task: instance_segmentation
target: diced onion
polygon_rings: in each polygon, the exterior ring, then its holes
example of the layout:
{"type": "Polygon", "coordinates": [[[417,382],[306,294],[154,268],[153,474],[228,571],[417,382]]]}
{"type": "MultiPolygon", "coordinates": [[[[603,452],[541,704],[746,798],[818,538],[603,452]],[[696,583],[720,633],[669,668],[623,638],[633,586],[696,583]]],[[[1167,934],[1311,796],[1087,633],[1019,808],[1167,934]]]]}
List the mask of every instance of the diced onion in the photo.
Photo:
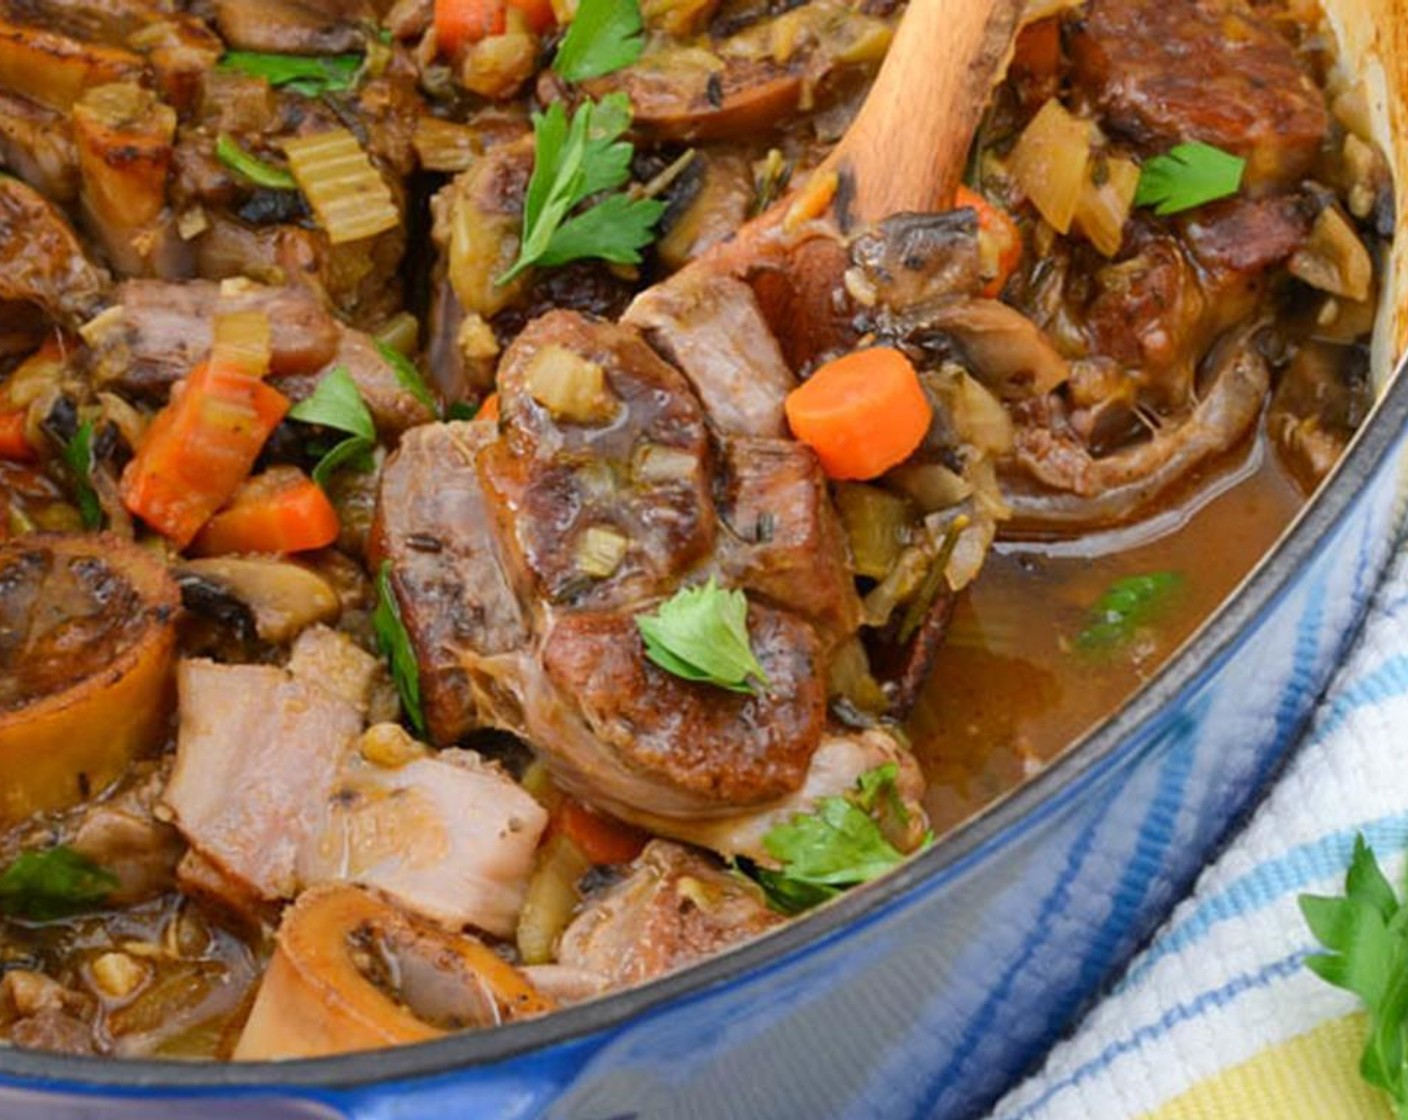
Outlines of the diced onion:
{"type": "Polygon", "coordinates": [[[836,500],[848,538],[855,572],[864,577],[879,580],[885,579],[893,569],[905,544],[911,520],[910,511],[904,499],[874,486],[859,484],[841,484],[837,489],[836,500]]]}
{"type": "Polygon", "coordinates": [[[1041,108],[1018,140],[1011,157],[1011,171],[1021,189],[1046,221],[1061,234],[1068,233],[1078,210],[1087,181],[1087,171],[1090,160],[1090,125],[1071,114],[1053,97],[1041,108]]]}
{"type": "Polygon", "coordinates": [[[571,919],[581,899],[576,883],[591,869],[591,863],[570,838],[561,833],[553,833],[540,849],[537,868],[529,883],[520,917],[516,940],[522,962],[529,965],[545,963],[553,959],[558,938],[571,919]]]}
{"type": "Polygon", "coordinates": [[[587,424],[603,422],[615,414],[616,405],[601,366],[561,346],[553,344],[545,347],[534,356],[525,376],[525,382],[529,395],[549,412],[555,420],[587,424]]]}
{"type": "Polygon", "coordinates": [[[1293,275],[1317,289],[1361,303],[1369,297],[1373,279],[1373,263],[1368,251],[1350,223],[1336,206],[1331,205],[1321,211],[1304,246],[1292,256],[1287,269],[1293,275]]]}
{"type": "Polygon", "coordinates": [[[400,214],[385,180],[350,131],[339,128],[285,141],[283,145],[294,177],[322,227],[333,244],[362,240],[395,228],[400,224],[400,214]]]}
{"type": "Polygon", "coordinates": [[[677,482],[688,479],[697,469],[698,463],[696,456],[688,451],[659,444],[647,443],[641,446],[634,456],[632,473],[634,481],[646,483],[677,482]]]}
{"type": "Polygon", "coordinates": [[[1133,161],[1121,158],[1102,158],[1091,162],[1091,173],[1082,192],[1074,223],[1097,250],[1108,258],[1116,257],[1123,243],[1123,230],[1132,209],[1140,177],[1140,168],[1133,161]]]}
{"type": "Polygon", "coordinates": [[[608,579],[619,567],[629,548],[629,540],[614,530],[594,526],[587,529],[580,539],[577,551],[577,565],[585,575],[598,579],[608,579]]]}
{"type": "Polygon", "coordinates": [[[1000,456],[1010,451],[1015,441],[1014,426],[1010,415],[995,395],[974,377],[962,371],[954,381],[952,395],[947,398],[955,425],[964,441],[989,454],[1000,456]]]}

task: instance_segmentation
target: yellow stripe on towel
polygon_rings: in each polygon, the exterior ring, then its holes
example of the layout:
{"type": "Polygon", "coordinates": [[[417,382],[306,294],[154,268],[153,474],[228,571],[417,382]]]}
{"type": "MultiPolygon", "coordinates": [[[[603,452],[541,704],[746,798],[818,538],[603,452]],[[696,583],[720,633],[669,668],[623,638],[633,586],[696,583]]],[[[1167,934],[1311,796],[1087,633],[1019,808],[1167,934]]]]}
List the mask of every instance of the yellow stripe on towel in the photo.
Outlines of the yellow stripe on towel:
{"type": "Polygon", "coordinates": [[[1140,1120],[1385,1120],[1393,1115],[1386,1098],[1361,1080],[1357,1072],[1367,1027],[1364,1015],[1357,1014],[1324,1023],[1315,1029],[1262,1052],[1243,1063],[1207,1079],[1161,1107],[1144,1115],[1140,1120]]]}

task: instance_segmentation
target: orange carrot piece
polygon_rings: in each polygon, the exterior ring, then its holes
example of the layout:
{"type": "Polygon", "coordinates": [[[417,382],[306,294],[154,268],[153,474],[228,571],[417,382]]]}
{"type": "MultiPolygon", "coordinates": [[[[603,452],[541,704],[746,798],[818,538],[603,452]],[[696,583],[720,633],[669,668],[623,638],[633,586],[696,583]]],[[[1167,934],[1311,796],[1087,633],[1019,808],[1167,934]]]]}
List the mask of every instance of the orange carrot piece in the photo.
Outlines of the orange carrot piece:
{"type": "Polygon", "coordinates": [[[191,553],[200,556],[216,556],[243,553],[291,553],[323,548],[335,542],[341,532],[338,515],[323,490],[296,467],[276,467],[246,481],[227,506],[208,521],[192,542],[191,553]]]}
{"type": "Polygon", "coordinates": [[[290,407],[288,398],[259,379],[207,361],[174,387],[168,404],[156,415],[121,479],[121,494],[126,508],[181,548],[186,547],[209,518],[232,497],[246,479],[265,441],[290,407]]]}
{"type": "Polygon", "coordinates": [[[932,409],[911,363],[903,353],[892,348],[879,347],[857,351],[821,366],[805,383],[786,397],[785,410],[793,435],[815,451],[827,476],[837,480],[864,480],[874,478],[907,459],[921,443],[932,420],[932,409]]]}
{"type": "Polygon", "coordinates": [[[593,864],[602,865],[628,863],[639,855],[649,838],[645,832],[605,814],[599,812],[570,796],[563,796],[551,819],[551,828],[569,837],[593,864]]]}
{"type": "Polygon", "coordinates": [[[979,242],[984,272],[992,274],[982,293],[986,298],[997,298],[1020,262],[1022,253],[1022,242],[1020,230],[1008,212],[966,186],[959,186],[955,200],[955,208],[971,208],[976,212],[979,228],[979,242]]]}
{"type": "Polygon", "coordinates": [[[26,462],[35,459],[35,451],[26,438],[27,409],[0,412],[0,459],[19,462],[26,462]]]}
{"type": "Polygon", "coordinates": [[[529,26],[535,34],[541,35],[552,29],[556,23],[556,15],[550,0],[507,0],[507,5],[523,13],[529,26]]]}
{"type": "Polygon", "coordinates": [[[506,25],[506,10],[504,0],[434,0],[434,22],[438,49],[444,55],[454,55],[462,49],[485,38],[503,33],[506,25]]]}
{"type": "Polygon", "coordinates": [[[486,397],[474,418],[496,422],[500,419],[498,394],[495,392],[486,397]]]}

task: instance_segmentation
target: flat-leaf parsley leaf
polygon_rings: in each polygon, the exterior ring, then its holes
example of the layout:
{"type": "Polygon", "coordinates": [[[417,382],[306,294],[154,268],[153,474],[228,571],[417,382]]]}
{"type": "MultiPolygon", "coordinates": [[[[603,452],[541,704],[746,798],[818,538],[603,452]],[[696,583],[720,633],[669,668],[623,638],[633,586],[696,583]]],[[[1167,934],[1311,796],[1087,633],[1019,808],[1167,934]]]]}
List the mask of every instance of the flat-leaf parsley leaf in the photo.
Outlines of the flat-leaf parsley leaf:
{"type": "Polygon", "coordinates": [[[228,51],[219,61],[217,69],[240,72],[263,78],[273,87],[286,89],[308,97],[316,97],[325,93],[346,91],[352,88],[364,63],[364,56],[358,53],[324,56],[301,56],[266,52],[228,51]]]}
{"type": "Polygon", "coordinates": [[[621,139],[630,123],[630,106],[625,94],[610,94],[599,102],[585,101],[569,119],[562,103],[554,103],[546,112],[534,115],[535,161],[524,203],[522,237],[518,259],[496,282],[504,285],[529,267],[560,265],[576,259],[597,258],[620,264],[639,263],[641,249],[652,240],[654,227],[665,207],[656,199],[633,198],[623,193],[610,195],[574,217],[573,211],[593,196],[616,189],[628,181],[633,150],[629,142],[621,139]]]}
{"type": "Polygon", "coordinates": [[[104,517],[103,510],[92,480],[94,466],[93,443],[95,432],[94,422],[90,419],[80,424],[72,438],[61,446],[61,456],[71,475],[74,495],[84,527],[88,529],[98,529],[102,527],[104,517]]]}
{"type": "Polygon", "coordinates": [[[313,480],[325,488],[334,471],[350,463],[361,469],[371,469],[370,451],[375,447],[376,433],[373,419],[346,367],[337,366],[321,378],[313,394],[290,409],[289,418],[305,423],[317,425],[344,433],[348,436],[325,452],[312,471],[313,480]]]}
{"type": "Polygon", "coordinates": [[[1174,571],[1157,571],[1126,577],[1113,582],[1090,610],[1086,624],[1075,640],[1076,647],[1087,653],[1108,652],[1127,645],[1138,631],[1163,615],[1182,590],[1184,583],[1183,575],[1174,571]]]}
{"type": "Polygon", "coordinates": [[[899,766],[891,761],[862,775],[849,795],[819,798],[811,812],[797,814],[772,828],[763,838],[763,847],[780,865],[775,869],[752,865],[747,873],[761,884],[772,907],[786,913],[797,913],[834,897],[844,889],[868,881],[895,867],[908,858],[887,839],[885,823],[901,830],[909,825],[909,815],[897,788],[899,766]]]}
{"type": "Polygon", "coordinates": [[[376,604],[371,619],[377,648],[388,661],[393,681],[407,715],[418,734],[425,735],[426,727],[422,704],[418,663],[402,618],[399,605],[391,584],[391,562],[385,559],[376,574],[376,604]]]}
{"type": "Polygon", "coordinates": [[[604,75],[630,65],[640,57],[644,49],[643,22],[638,0],[582,0],[562,40],[553,62],[553,70],[566,81],[577,82],[604,75]]]}
{"type": "Polygon", "coordinates": [[[22,851],[0,874],[0,913],[23,919],[49,920],[98,908],[119,884],[117,877],[68,847],[60,845],[48,849],[22,851]]]}
{"type": "Polygon", "coordinates": [[[659,667],[686,680],[704,682],[737,692],[755,692],[754,681],[765,685],[769,682],[751,647],[747,626],[748,601],[742,591],[721,589],[712,577],[705,585],[683,589],[661,605],[654,614],[637,616],[636,623],[645,645],[646,656],[659,667]]]}
{"type": "Polygon", "coordinates": [[[1135,205],[1154,207],[1159,217],[1176,214],[1237,193],[1240,188],[1246,164],[1244,159],[1205,143],[1191,142],[1177,145],[1165,154],[1151,158],[1143,164],[1135,198],[1135,205]]]}
{"type": "Polygon", "coordinates": [[[1305,965],[1324,981],[1359,996],[1369,1013],[1369,1034],[1360,1064],[1361,1077],[1388,1094],[1400,1120],[1408,1120],[1408,907],[1402,906],[1362,835],[1356,839],[1343,897],[1300,895],[1300,909],[1314,936],[1330,953],[1308,957],[1305,965]]]}

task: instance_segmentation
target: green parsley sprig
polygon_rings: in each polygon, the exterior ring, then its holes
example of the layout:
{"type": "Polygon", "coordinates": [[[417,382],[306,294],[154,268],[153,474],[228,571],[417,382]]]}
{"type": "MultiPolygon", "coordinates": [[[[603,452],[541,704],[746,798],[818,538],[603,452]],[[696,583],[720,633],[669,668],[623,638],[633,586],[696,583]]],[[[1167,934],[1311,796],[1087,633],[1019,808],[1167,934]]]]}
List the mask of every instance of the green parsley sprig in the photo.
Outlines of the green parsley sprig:
{"type": "Polygon", "coordinates": [[[375,577],[376,603],[371,620],[377,648],[388,662],[393,680],[406,713],[417,733],[424,736],[427,730],[422,703],[418,663],[391,582],[391,561],[384,559],[375,577]]]}
{"type": "Polygon", "coordinates": [[[1247,163],[1244,159],[1202,142],[1178,144],[1165,154],[1151,158],[1143,164],[1135,198],[1135,205],[1153,207],[1159,216],[1167,216],[1196,208],[1212,201],[1238,194],[1247,163]]]}
{"type": "Polygon", "coordinates": [[[1402,905],[1362,835],[1357,837],[1346,877],[1344,897],[1301,895],[1298,901],[1302,913],[1314,936],[1330,953],[1308,957],[1305,965],[1324,981],[1359,996],[1369,1013],[1369,1034],[1360,1064],[1361,1077],[1388,1095],[1400,1120],[1408,1120],[1408,906],[1402,905]]]}
{"type": "Polygon", "coordinates": [[[654,227],[664,210],[664,204],[654,199],[634,198],[623,192],[610,194],[578,213],[578,208],[594,196],[617,190],[629,179],[633,147],[622,138],[630,124],[630,106],[625,94],[615,93],[597,102],[587,100],[569,118],[561,102],[552,104],[545,113],[534,115],[535,163],[525,197],[520,252],[512,267],[495,281],[502,286],[531,266],[551,267],[579,259],[596,258],[624,265],[641,261],[640,250],[652,240],[654,227]]]}
{"type": "Polygon", "coordinates": [[[0,913],[16,918],[44,921],[93,910],[101,906],[119,882],[116,876],[66,846],[60,845],[48,849],[22,851],[0,874],[0,913]]]}
{"type": "Polygon", "coordinates": [[[350,465],[360,470],[370,470],[372,465],[370,454],[376,443],[376,433],[373,419],[346,367],[337,366],[322,377],[313,394],[290,409],[288,415],[292,419],[345,433],[347,437],[325,452],[312,471],[313,480],[325,488],[333,473],[345,465],[350,465]]]}
{"type": "Polygon", "coordinates": [[[1112,583],[1089,612],[1086,626],[1075,638],[1076,647],[1086,653],[1107,652],[1128,645],[1140,628],[1147,626],[1164,614],[1184,587],[1184,577],[1176,571],[1157,571],[1122,578],[1112,583]]]}
{"type": "Polygon", "coordinates": [[[567,82],[579,82],[604,75],[632,64],[640,57],[644,49],[643,20],[638,0],[581,0],[554,58],[552,69],[567,82]]]}
{"type": "Polygon", "coordinates": [[[94,465],[93,442],[96,428],[91,418],[79,425],[72,438],[60,446],[60,454],[69,471],[73,492],[84,527],[91,530],[100,529],[103,524],[103,510],[92,481],[94,465]]]}
{"type": "Polygon", "coordinates": [[[747,626],[748,603],[743,591],[723,589],[711,578],[705,585],[683,589],[661,605],[654,614],[636,616],[636,624],[644,642],[647,658],[659,667],[682,679],[706,683],[740,693],[757,692],[756,683],[767,684],[769,680],[751,648],[747,626]]]}
{"type": "MultiPolygon", "coordinates": [[[[845,889],[875,879],[907,859],[887,838],[885,825],[901,829],[909,824],[909,813],[897,788],[898,764],[890,762],[863,774],[850,794],[820,798],[811,813],[799,814],[773,827],[763,838],[763,846],[780,866],[775,869],[754,864],[744,867],[747,874],[761,884],[771,906],[783,913],[798,913],[835,897],[845,889]]],[[[928,835],[924,847],[933,841],[928,835]]]]}
{"type": "Polygon", "coordinates": [[[216,67],[221,70],[235,71],[263,78],[273,87],[286,89],[308,97],[317,97],[327,93],[344,92],[354,87],[365,58],[360,52],[328,56],[299,56],[275,53],[232,50],[223,55],[216,67]]]}
{"type": "Polygon", "coordinates": [[[394,347],[377,338],[375,344],[379,354],[392,369],[400,385],[433,414],[439,416],[441,411],[435,399],[417,367],[409,358],[394,347]]]}

